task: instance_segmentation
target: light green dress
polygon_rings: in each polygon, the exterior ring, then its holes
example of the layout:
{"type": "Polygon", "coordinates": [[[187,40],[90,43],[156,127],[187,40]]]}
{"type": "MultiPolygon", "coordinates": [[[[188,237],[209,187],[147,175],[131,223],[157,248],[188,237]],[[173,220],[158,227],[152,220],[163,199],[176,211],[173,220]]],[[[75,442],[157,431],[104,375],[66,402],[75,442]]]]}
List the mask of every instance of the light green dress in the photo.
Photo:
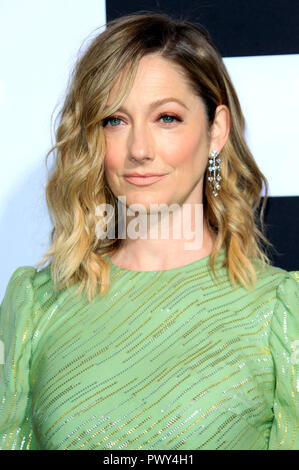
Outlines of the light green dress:
{"type": "Polygon", "coordinates": [[[0,310],[0,331],[5,351],[5,363],[1,366],[0,387],[0,449],[85,450],[121,449],[125,450],[240,449],[299,449],[299,271],[290,272],[271,266],[260,275],[254,292],[231,284],[226,268],[222,266],[224,251],[222,247],[216,265],[220,285],[216,283],[209,266],[209,256],[176,269],[140,272],[118,268],[107,258],[111,266],[111,288],[108,294],[89,303],[84,295],[72,296],[78,285],[54,294],[49,265],[39,271],[29,266],[18,267],[10,278],[0,310]]]}

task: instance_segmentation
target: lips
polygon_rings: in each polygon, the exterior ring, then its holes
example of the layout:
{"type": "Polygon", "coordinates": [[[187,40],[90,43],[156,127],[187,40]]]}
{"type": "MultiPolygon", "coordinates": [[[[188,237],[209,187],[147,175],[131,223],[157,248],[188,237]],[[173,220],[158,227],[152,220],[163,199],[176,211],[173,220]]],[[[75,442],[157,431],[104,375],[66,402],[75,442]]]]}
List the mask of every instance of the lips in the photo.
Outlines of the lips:
{"type": "Polygon", "coordinates": [[[134,174],[132,175],[126,175],[124,176],[125,180],[132,184],[139,186],[143,186],[152,184],[159,181],[160,180],[167,175],[150,175],[142,176],[134,174]]]}
{"type": "Polygon", "coordinates": [[[164,174],[152,173],[140,174],[142,173],[132,173],[130,174],[126,174],[123,176],[128,177],[142,177],[159,176],[164,176],[164,174]]]}

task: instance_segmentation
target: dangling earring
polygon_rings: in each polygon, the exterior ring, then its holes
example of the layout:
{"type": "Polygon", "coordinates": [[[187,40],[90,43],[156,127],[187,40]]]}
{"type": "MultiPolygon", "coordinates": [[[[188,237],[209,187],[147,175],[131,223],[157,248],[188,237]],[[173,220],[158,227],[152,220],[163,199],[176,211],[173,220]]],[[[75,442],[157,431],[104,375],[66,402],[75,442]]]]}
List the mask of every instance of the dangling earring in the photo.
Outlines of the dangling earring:
{"type": "Polygon", "coordinates": [[[215,150],[214,150],[210,153],[209,158],[209,168],[208,166],[209,173],[208,180],[214,196],[218,197],[218,192],[221,188],[221,186],[219,183],[221,180],[220,172],[221,166],[220,167],[221,159],[219,156],[219,153],[215,150]]]}

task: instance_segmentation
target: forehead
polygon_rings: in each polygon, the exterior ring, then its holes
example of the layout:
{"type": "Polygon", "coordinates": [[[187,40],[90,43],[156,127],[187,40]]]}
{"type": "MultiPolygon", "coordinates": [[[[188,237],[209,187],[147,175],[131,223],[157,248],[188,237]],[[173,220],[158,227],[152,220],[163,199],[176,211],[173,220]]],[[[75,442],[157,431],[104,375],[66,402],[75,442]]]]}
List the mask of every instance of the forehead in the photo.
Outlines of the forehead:
{"type": "MultiPolygon", "coordinates": [[[[183,99],[194,99],[194,91],[191,86],[182,67],[170,60],[162,57],[157,54],[148,54],[140,59],[132,86],[127,97],[127,101],[132,97],[138,96],[140,100],[148,95],[151,95],[161,99],[165,94],[183,99]]],[[[119,89],[122,85],[125,71],[123,72],[109,93],[108,106],[117,95],[119,89]]]]}
{"type": "Polygon", "coordinates": [[[176,63],[157,54],[148,54],[140,59],[135,80],[136,83],[141,82],[165,82],[166,80],[168,86],[170,86],[174,83],[182,85],[182,86],[187,85],[186,75],[182,67],[181,67],[176,63]]]}

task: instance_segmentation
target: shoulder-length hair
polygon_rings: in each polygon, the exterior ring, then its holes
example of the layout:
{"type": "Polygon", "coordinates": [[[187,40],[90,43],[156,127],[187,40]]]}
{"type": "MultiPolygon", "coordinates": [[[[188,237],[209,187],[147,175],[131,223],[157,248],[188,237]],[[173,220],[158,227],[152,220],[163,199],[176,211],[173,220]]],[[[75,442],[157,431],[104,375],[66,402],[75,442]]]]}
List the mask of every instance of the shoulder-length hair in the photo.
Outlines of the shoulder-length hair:
{"type": "Polygon", "coordinates": [[[209,260],[213,274],[217,278],[214,265],[219,248],[225,247],[224,265],[234,286],[239,282],[248,289],[254,288],[257,278],[257,269],[271,263],[262,244],[271,245],[264,235],[263,215],[268,193],[268,182],[258,167],[244,139],[245,122],[238,98],[221,56],[205,30],[200,25],[184,20],[179,21],[166,14],[141,12],[118,18],[108,23],[105,30],[96,36],[75,65],[66,97],[59,115],[55,144],[45,157],[55,150],[55,164],[46,186],[46,200],[53,223],[50,248],[37,266],[41,266],[51,257],[51,274],[55,290],[69,287],[80,281],[77,294],[85,288],[88,300],[92,300],[99,291],[101,296],[108,292],[110,285],[110,265],[103,255],[110,255],[118,249],[121,240],[116,238],[104,241],[95,233],[99,219],[95,208],[101,204],[112,204],[117,215],[117,202],[107,184],[104,173],[105,139],[103,125],[103,120],[116,111],[129,93],[141,58],[147,54],[156,53],[180,66],[193,90],[204,102],[209,127],[213,122],[217,105],[226,105],[230,110],[231,126],[229,137],[221,153],[221,191],[218,198],[213,195],[205,173],[203,191],[204,215],[210,227],[218,236],[209,260]],[[111,89],[120,77],[121,86],[113,103],[106,109],[107,100],[111,89]],[[260,210],[261,192],[264,184],[265,196],[260,210]]]}

